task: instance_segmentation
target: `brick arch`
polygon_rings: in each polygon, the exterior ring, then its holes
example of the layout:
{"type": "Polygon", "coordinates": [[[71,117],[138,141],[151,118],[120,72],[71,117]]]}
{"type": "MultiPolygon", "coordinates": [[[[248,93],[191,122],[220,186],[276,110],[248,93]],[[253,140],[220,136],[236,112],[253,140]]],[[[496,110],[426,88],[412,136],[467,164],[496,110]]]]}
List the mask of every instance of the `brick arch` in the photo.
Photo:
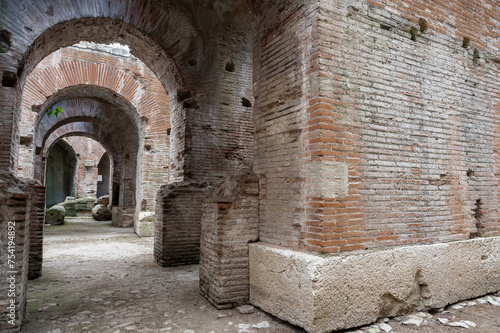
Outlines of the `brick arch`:
{"type": "MultiPolygon", "coordinates": [[[[86,98],[75,98],[58,102],[54,105],[61,107],[66,111],[58,116],[48,116],[43,110],[39,124],[35,130],[34,139],[38,151],[46,153],[48,148],[46,142],[54,132],[56,137],[61,136],[72,130],[82,131],[79,127],[90,127],[94,130],[99,129],[102,136],[96,141],[105,142],[114,138],[118,142],[119,150],[124,157],[121,162],[121,173],[120,178],[121,188],[128,190],[120,192],[120,208],[126,210],[133,210],[140,209],[136,202],[141,202],[143,188],[141,178],[141,166],[139,162],[142,156],[141,148],[144,136],[140,122],[128,113],[105,101],[86,98]],[[71,127],[64,127],[69,124],[76,124],[71,127]]],[[[41,169],[36,166],[44,163],[36,163],[35,170],[41,169]]]]}
{"type": "MultiPolygon", "coordinates": [[[[126,184],[122,181],[124,173],[133,173],[136,171],[126,171],[127,166],[122,163],[124,156],[127,152],[121,150],[122,144],[119,137],[112,135],[107,128],[96,122],[86,121],[76,121],[67,123],[61,124],[46,138],[42,154],[39,155],[42,162],[45,158],[49,150],[57,141],[69,136],[83,136],[91,138],[101,143],[110,156],[112,168],[112,180],[113,184],[112,192],[119,191],[119,202],[114,202],[114,204],[119,206],[123,209],[134,209],[136,193],[139,192],[139,186],[136,186],[141,182],[131,181],[126,184]]],[[[39,164],[44,165],[44,163],[39,164]]]]}
{"type": "Polygon", "coordinates": [[[139,150],[139,145],[144,136],[144,132],[142,126],[138,117],[133,117],[132,109],[128,110],[124,110],[104,101],[101,101],[90,98],[74,98],[61,101],[53,105],[56,107],[61,107],[65,112],[56,116],[49,116],[46,112],[42,111],[39,115],[39,120],[34,133],[34,142],[37,147],[42,147],[45,138],[61,124],[72,122],[89,120],[88,121],[98,122],[105,126],[117,136],[127,132],[127,136],[122,136],[122,145],[135,150],[139,150]]]}
{"type": "MultiPolygon", "coordinates": [[[[160,186],[168,181],[169,175],[169,158],[170,140],[168,135],[170,126],[169,122],[168,97],[158,80],[152,73],[148,74],[149,68],[144,68],[145,76],[151,78],[152,83],[148,85],[141,83],[141,77],[126,72],[123,68],[119,69],[109,65],[80,60],[62,62],[57,60],[65,50],[59,50],[59,55],[51,55],[43,61],[27,79],[23,101],[21,132],[23,137],[29,137],[41,119],[41,111],[65,98],[83,96],[103,98],[113,103],[118,103],[124,109],[134,108],[137,119],[143,126],[145,130],[144,136],[145,140],[142,155],[145,167],[141,174],[143,183],[147,185],[144,191],[146,206],[152,209],[155,204],[155,195],[160,186]],[[32,111],[38,109],[38,114],[32,111]]],[[[22,147],[19,159],[28,160],[24,155],[31,152],[33,147],[22,147]]],[[[24,167],[23,177],[32,177],[30,167],[24,167]]],[[[86,51],[73,51],[77,58],[84,58],[86,51]]]]}
{"type": "MultiPolygon", "coordinates": [[[[27,77],[40,61],[46,56],[58,49],[83,41],[91,41],[101,43],[108,43],[117,42],[129,45],[134,55],[141,59],[151,68],[166,90],[174,94],[181,90],[185,90],[178,64],[182,62],[184,67],[189,68],[186,57],[189,53],[200,52],[200,43],[198,33],[186,15],[184,10],[171,3],[153,4],[152,0],[144,0],[134,1],[129,8],[119,6],[115,8],[109,8],[110,3],[103,0],[100,6],[92,6],[72,4],[58,4],[66,9],[55,13],[51,20],[44,20],[37,28],[43,31],[36,39],[28,38],[29,44],[19,44],[23,55],[17,66],[17,85],[14,109],[14,120],[11,128],[6,129],[4,136],[11,136],[12,140],[9,148],[5,147],[5,152],[0,155],[2,161],[10,160],[9,169],[14,171],[17,167],[17,161],[14,157],[18,154],[19,144],[19,120],[21,109],[21,97],[27,77]],[[137,11],[134,15],[130,15],[130,10],[137,11]],[[78,34],[73,33],[78,30],[78,34]],[[154,22],[150,19],[155,18],[154,22]]],[[[0,148],[8,141],[2,140],[0,148]]],[[[57,1],[53,5],[58,6],[57,1]]]]}
{"type": "Polygon", "coordinates": [[[100,143],[110,159],[110,169],[112,184],[109,195],[110,195],[110,201],[114,196],[114,192],[118,192],[116,201],[111,201],[113,205],[119,205],[119,197],[124,195],[120,193],[121,165],[122,153],[119,149],[120,145],[115,138],[102,139],[109,133],[91,123],[77,122],[74,123],[70,123],[62,126],[55,131],[47,138],[45,147],[41,155],[43,161],[46,157],[48,152],[53,145],[64,138],[80,136],[90,138],[100,143]]]}
{"type": "Polygon", "coordinates": [[[143,84],[136,78],[122,70],[116,68],[106,64],[101,64],[84,61],[72,61],[68,62],[64,62],[45,68],[34,73],[27,78],[22,103],[22,112],[21,125],[27,131],[30,125],[34,124],[34,111],[52,100],[50,98],[62,90],[72,87],[77,91],[81,86],[88,85],[106,88],[126,99],[136,110],[141,117],[145,117],[165,128],[169,127],[165,117],[157,102],[144,84],[143,84]]]}

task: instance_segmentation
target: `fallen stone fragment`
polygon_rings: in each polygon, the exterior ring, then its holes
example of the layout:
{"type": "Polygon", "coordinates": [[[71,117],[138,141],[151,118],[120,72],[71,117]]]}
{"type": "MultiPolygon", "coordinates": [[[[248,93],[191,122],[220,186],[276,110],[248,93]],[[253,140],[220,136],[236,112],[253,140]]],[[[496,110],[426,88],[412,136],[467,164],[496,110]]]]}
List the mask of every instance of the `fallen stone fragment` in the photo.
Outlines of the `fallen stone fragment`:
{"type": "Polygon", "coordinates": [[[251,330],[248,330],[251,328],[251,324],[239,324],[236,326],[239,330],[238,329],[238,333],[251,332],[251,330]]]}
{"type": "Polygon", "coordinates": [[[415,316],[423,318],[430,318],[433,316],[428,313],[423,312],[419,312],[415,314],[415,316]]]}
{"type": "Polygon", "coordinates": [[[103,205],[97,204],[92,210],[92,216],[95,220],[100,221],[107,221],[112,219],[112,212],[108,208],[103,205]]]}
{"type": "Polygon", "coordinates": [[[483,304],[487,303],[487,301],[483,299],[477,299],[477,301],[479,304],[483,304]]]}
{"type": "Polygon", "coordinates": [[[376,327],[370,327],[372,328],[368,328],[367,333],[380,333],[380,330],[376,327]]]}
{"type": "Polygon", "coordinates": [[[453,309],[458,310],[463,309],[463,306],[459,305],[453,305],[452,307],[453,309]]]}
{"type": "Polygon", "coordinates": [[[255,309],[254,306],[250,305],[243,305],[236,308],[236,310],[241,314],[249,314],[254,313],[255,309]]]}
{"type": "Polygon", "coordinates": [[[487,300],[487,302],[495,306],[500,306],[500,302],[495,301],[491,296],[488,296],[486,300],[487,300]]]}
{"type": "Polygon", "coordinates": [[[263,328],[269,328],[270,326],[268,321],[264,321],[260,323],[255,325],[252,325],[252,328],[262,329],[263,328]]]}
{"type": "Polygon", "coordinates": [[[467,306],[475,306],[477,303],[473,301],[469,301],[467,304],[467,306]]]}
{"type": "Polygon", "coordinates": [[[53,225],[60,225],[64,223],[64,220],[66,215],[66,211],[64,207],[57,205],[53,206],[47,210],[45,217],[45,223],[53,225]]]}
{"type": "Polygon", "coordinates": [[[449,320],[446,318],[437,318],[437,319],[440,323],[445,325],[449,323],[449,320]]]}
{"type": "Polygon", "coordinates": [[[470,327],[466,324],[462,322],[451,322],[447,325],[454,327],[459,327],[468,328],[470,327]]]}
{"type": "Polygon", "coordinates": [[[389,325],[385,323],[381,323],[383,324],[379,324],[379,328],[383,331],[387,333],[392,331],[392,327],[389,325]]]}
{"type": "Polygon", "coordinates": [[[413,325],[420,326],[424,320],[423,318],[413,315],[411,315],[407,320],[402,322],[402,324],[407,325],[413,325]]]}
{"type": "Polygon", "coordinates": [[[465,320],[460,321],[471,327],[477,327],[477,324],[471,321],[465,320]]]}

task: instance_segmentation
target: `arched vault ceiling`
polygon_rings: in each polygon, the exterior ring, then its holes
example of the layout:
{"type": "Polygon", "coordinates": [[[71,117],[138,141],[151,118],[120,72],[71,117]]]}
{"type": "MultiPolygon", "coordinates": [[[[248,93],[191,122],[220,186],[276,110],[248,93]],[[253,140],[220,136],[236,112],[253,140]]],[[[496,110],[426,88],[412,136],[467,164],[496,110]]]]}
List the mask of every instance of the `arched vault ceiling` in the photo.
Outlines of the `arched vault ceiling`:
{"type": "Polygon", "coordinates": [[[112,157],[114,163],[119,165],[122,159],[122,155],[119,138],[115,137],[99,126],[94,123],[86,122],[75,122],[63,125],[58,128],[58,130],[50,134],[46,139],[43,149],[42,156],[46,156],[47,152],[53,145],[64,137],[73,136],[82,136],[92,138],[100,143],[112,157]]]}
{"type": "Polygon", "coordinates": [[[73,98],[75,99],[64,100],[54,105],[61,108],[65,111],[57,116],[54,115],[50,116],[45,112],[35,130],[35,143],[37,147],[42,147],[49,136],[60,127],[67,124],[77,122],[82,122],[91,123],[103,129],[108,133],[120,139],[122,150],[133,151],[137,151],[140,138],[138,124],[133,121],[121,110],[110,104],[104,101],[87,98],[73,98]]]}

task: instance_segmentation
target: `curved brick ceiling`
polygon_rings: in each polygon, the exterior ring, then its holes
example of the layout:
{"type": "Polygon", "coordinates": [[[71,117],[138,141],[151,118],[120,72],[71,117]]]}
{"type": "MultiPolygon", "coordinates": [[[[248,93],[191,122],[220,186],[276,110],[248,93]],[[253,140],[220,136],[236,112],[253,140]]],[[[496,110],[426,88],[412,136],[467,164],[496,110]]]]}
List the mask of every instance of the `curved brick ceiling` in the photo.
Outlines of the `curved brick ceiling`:
{"type": "Polygon", "coordinates": [[[120,149],[120,142],[106,131],[103,131],[102,127],[96,126],[96,124],[88,122],[73,122],[61,126],[55,131],[50,134],[46,139],[44,148],[41,156],[46,156],[51,147],[63,138],[72,137],[79,137],[77,136],[87,137],[99,142],[111,158],[111,163],[119,167],[122,156],[120,149]],[[102,141],[98,141],[105,137],[106,140],[102,141]]]}
{"type": "MultiPolygon", "coordinates": [[[[35,129],[35,136],[34,138],[36,147],[43,147],[45,142],[50,135],[60,127],[67,124],[77,122],[82,122],[91,123],[103,129],[103,132],[113,136],[115,140],[120,141],[120,151],[132,152],[137,154],[142,126],[136,122],[123,110],[106,101],[88,98],[74,98],[61,101],[53,105],[62,108],[65,112],[56,116],[44,113],[35,129]],[[128,133],[124,137],[123,133],[128,133]]],[[[105,138],[101,137],[96,140],[100,142],[105,142],[105,138]]]]}
{"type": "Polygon", "coordinates": [[[245,0],[201,1],[174,0],[168,1],[146,0],[129,0],[119,1],[96,0],[85,2],[55,0],[49,3],[4,0],[0,25],[8,27],[12,42],[3,67],[18,80],[12,85],[16,93],[8,98],[14,121],[5,125],[4,136],[12,139],[2,141],[0,158],[11,169],[17,169],[17,158],[20,139],[18,121],[20,117],[22,91],[27,77],[42,59],[59,48],[85,41],[108,44],[116,42],[130,46],[132,54],[142,60],[156,75],[165,89],[174,97],[171,108],[176,113],[171,138],[171,169],[175,174],[174,179],[216,177],[228,170],[239,168],[244,161],[231,159],[222,154],[213,153],[226,149],[250,151],[251,137],[246,135],[252,129],[235,130],[243,133],[244,140],[232,145],[233,133],[228,131],[217,133],[217,140],[210,140],[211,133],[202,129],[214,126],[233,124],[236,129],[242,117],[233,115],[240,112],[245,113],[244,122],[251,121],[250,111],[241,106],[241,97],[251,97],[251,48],[249,11],[245,0]],[[239,71],[223,69],[234,60],[239,71]],[[199,109],[203,112],[192,115],[188,113],[199,109]],[[198,152],[196,156],[188,156],[191,151],[198,152]]]}

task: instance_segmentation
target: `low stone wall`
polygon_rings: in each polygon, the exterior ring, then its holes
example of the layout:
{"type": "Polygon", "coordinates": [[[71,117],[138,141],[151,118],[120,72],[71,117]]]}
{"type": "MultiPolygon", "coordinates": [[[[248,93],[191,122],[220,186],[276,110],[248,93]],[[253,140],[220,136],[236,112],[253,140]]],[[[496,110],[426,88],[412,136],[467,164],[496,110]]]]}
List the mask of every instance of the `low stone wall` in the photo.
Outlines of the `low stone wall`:
{"type": "Polygon", "coordinates": [[[291,323],[302,327],[311,333],[323,333],[372,323],[379,318],[398,315],[414,310],[421,310],[442,307],[446,305],[500,290],[500,236],[439,244],[401,247],[383,251],[346,255],[326,256],[290,250],[262,243],[250,244],[250,299],[251,303],[276,316],[291,323]]]}

